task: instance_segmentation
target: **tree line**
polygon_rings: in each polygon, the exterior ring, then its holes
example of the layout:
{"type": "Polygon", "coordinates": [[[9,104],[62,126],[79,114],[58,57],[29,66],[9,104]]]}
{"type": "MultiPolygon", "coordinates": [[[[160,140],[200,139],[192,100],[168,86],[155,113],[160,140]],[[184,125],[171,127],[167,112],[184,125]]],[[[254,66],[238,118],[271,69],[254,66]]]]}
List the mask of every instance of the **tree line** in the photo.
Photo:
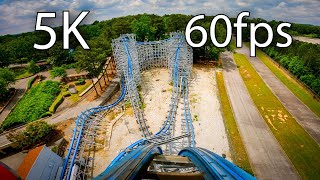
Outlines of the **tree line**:
{"type": "MultiPolygon", "coordinates": [[[[190,15],[174,14],[161,16],[150,14],[140,14],[138,15],[128,16],[115,18],[101,22],[97,21],[89,25],[82,25],[78,28],[81,34],[90,46],[91,50],[83,50],[76,38],[72,34],[70,38],[70,50],[63,50],[62,45],[62,27],[56,27],[57,41],[53,47],[47,50],[37,50],[33,48],[33,43],[42,44],[46,44],[49,40],[49,35],[45,32],[39,32],[39,31],[24,33],[17,35],[10,35],[0,36],[0,67],[4,67],[14,63],[27,63],[31,61],[46,60],[55,67],[60,67],[66,64],[74,63],[78,69],[88,71],[92,76],[96,76],[100,73],[107,56],[112,56],[112,50],[111,45],[112,39],[119,37],[120,34],[135,33],[138,41],[150,41],[161,40],[167,38],[170,32],[180,31],[184,31],[188,21],[193,17],[190,15]]],[[[319,80],[319,69],[320,65],[319,54],[319,45],[315,45],[294,41],[290,47],[286,48],[279,48],[275,47],[275,42],[281,42],[285,40],[275,34],[272,45],[268,48],[261,49],[274,58],[304,82],[317,92],[319,92],[318,85],[315,81],[319,80]],[[302,67],[303,71],[297,70],[302,67]]],[[[200,59],[211,60],[218,60],[220,52],[226,50],[232,50],[235,48],[232,42],[225,48],[218,48],[212,45],[209,37],[204,47],[197,48],[193,48],[194,60],[196,61],[200,59]]],[[[306,25],[300,24],[293,24],[288,33],[299,35],[320,37],[320,33],[319,26],[306,25]]],[[[216,27],[216,37],[219,42],[224,42],[226,34],[226,24],[221,20],[219,20],[216,27]]],[[[208,16],[203,20],[195,22],[194,25],[199,25],[209,31],[213,16],[208,16]]],[[[268,22],[262,19],[259,18],[255,19],[246,19],[243,21],[256,23],[265,22],[271,25],[274,29],[281,22],[277,21],[272,21],[268,22]]],[[[259,42],[263,42],[267,38],[266,31],[258,30],[256,36],[259,42]]],[[[196,31],[191,34],[191,38],[194,43],[200,42],[201,38],[201,33],[196,31]]],[[[250,33],[249,28],[243,29],[243,39],[248,42],[250,33]]],[[[235,18],[230,18],[231,22],[235,22],[235,18]]],[[[236,32],[235,28],[232,32],[236,32]]]]}
{"type": "MultiPolygon", "coordinates": [[[[260,49],[275,60],[282,66],[292,73],[295,77],[299,79],[317,94],[320,95],[320,45],[294,40],[290,46],[286,48],[280,48],[276,46],[277,41],[282,43],[286,42],[286,39],[274,33],[274,37],[270,46],[260,49]]],[[[320,27],[318,26],[305,25],[297,24],[293,24],[291,29],[287,29],[288,33],[295,31],[301,35],[306,35],[315,34],[320,37],[320,27]]],[[[258,42],[265,42],[268,35],[266,30],[262,29],[258,29],[256,33],[256,37],[258,42]]],[[[260,19],[247,19],[247,22],[252,23],[266,22],[275,30],[277,26],[280,22],[274,21],[268,22],[264,20],[260,19]]],[[[245,28],[243,32],[243,38],[247,41],[249,40],[250,32],[249,28],[245,28]]]]}

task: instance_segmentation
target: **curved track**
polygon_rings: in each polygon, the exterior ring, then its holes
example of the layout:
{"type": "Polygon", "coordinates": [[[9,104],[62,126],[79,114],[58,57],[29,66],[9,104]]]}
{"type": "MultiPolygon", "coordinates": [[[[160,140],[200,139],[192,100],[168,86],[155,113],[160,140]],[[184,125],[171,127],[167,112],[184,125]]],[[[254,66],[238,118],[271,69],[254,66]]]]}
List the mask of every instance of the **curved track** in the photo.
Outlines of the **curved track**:
{"type": "Polygon", "coordinates": [[[177,154],[188,157],[201,172],[205,172],[204,177],[209,178],[215,177],[222,178],[221,173],[227,174],[232,179],[249,179],[252,177],[239,168],[214,154],[206,150],[194,148],[195,144],[194,135],[188,97],[188,67],[183,64],[179,64],[183,59],[189,48],[186,43],[182,33],[173,33],[169,39],[159,42],[154,43],[136,42],[132,35],[123,35],[119,38],[113,41],[115,57],[119,59],[118,66],[123,66],[123,69],[118,69],[118,74],[122,77],[121,90],[121,96],[113,103],[106,106],[101,106],[89,109],[81,113],[77,120],[72,139],[61,174],[60,179],[85,179],[86,168],[90,160],[83,160],[82,154],[88,142],[93,142],[86,139],[90,138],[94,138],[94,130],[101,117],[99,113],[113,108],[127,96],[131,103],[138,124],[143,135],[143,139],[138,140],[119,153],[117,157],[111,162],[104,172],[94,179],[114,179],[135,178],[147,169],[149,164],[156,155],[163,154],[177,154]],[[139,74],[141,69],[137,68],[137,57],[135,49],[137,45],[158,45],[165,42],[165,46],[171,55],[167,60],[172,71],[171,73],[173,84],[171,102],[168,114],[163,126],[158,132],[153,135],[148,131],[148,127],[145,120],[137,86],[140,80],[139,74]],[[174,127],[176,120],[177,108],[181,98],[183,102],[183,119],[181,119],[181,136],[174,137],[174,127]],[[160,145],[166,145],[166,150],[162,152],[160,145]],[[218,173],[217,168],[221,170],[218,173]]]}

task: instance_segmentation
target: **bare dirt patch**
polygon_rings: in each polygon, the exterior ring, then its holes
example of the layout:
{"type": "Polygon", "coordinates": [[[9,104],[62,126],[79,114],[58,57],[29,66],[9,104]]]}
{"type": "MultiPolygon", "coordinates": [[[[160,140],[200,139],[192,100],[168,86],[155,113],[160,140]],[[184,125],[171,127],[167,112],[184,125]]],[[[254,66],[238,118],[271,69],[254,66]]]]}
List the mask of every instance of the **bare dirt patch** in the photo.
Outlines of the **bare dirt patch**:
{"type": "Polygon", "coordinates": [[[160,130],[161,127],[166,118],[169,109],[169,105],[171,101],[172,86],[170,82],[170,77],[168,69],[160,68],[162,69],[154,69],[143,72],[141,75],[142,88],[141,92],[145,106],[144,112],[147,123],[150,127],[149,131],[150,130],[153,134],[160,130]]]}
{"type": "Polygon", "coordinates": [[[218,91],[216,82],[215,71],[213,67],[194,65],[193,70],[193,77],[189,89],[189,96],[191,112],[193,119],[193,123],[195,134],[196,146],[205,148],[214,152],[220,155],[225,154],[228,160],[231,160],[228,141],[223,119],[220,109],[220,104],[218,96],[218,91]]]}
{"type": "Polygon", "coordinates": [[[102,172],[103,172],[113,159],[117,156],[120,151],[136,141],[142,138],[137,124],[134,116],[132,116],[124,115],[123,117],[116,122],[114,126],[112,131],[112,135],[110,141],[110,146],[109,150],[99,149],[101,150],[96,151],[95,156],[94,174],[92,175],[96,176],[102,172]]]}

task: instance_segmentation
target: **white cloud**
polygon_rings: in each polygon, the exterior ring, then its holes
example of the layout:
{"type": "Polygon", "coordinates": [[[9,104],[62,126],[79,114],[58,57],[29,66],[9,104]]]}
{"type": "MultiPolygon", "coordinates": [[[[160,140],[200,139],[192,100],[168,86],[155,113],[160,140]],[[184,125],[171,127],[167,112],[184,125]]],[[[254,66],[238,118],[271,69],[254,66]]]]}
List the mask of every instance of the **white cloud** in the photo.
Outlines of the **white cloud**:
{"type": "Polygon", "coordinates": [[[0,5],[0,21],[1,25],[0,34],[17,33],[34,30],[34,23],[35,25],[37,11],[52,11],[57,12],[57,19],[49,22],[56,26],[61,24],[61,11],[68,10],[76,17],[81,10],[91,10],[90,14],[85,20],[90,23],[96,20],[104,20],[119,16],[146,13],[150,13],[162,15],[174,13],[191,14],[202,14],[213,15],[221,13],[231,16],[235,16],[242,11],[246,10],[251,12],[251,17],[260,17],[269,20],[275,19],[280,20],[302,23],[320,24],[320,0],[287,0],[283,1],[277,0],[264,1],[252,0],[230,0],[232,1],[218,0],[213,1],[207,0],[134,0],[47,0],[38,1],[34,0],[18,0],[20,1],[5,0],[0,5]]]}

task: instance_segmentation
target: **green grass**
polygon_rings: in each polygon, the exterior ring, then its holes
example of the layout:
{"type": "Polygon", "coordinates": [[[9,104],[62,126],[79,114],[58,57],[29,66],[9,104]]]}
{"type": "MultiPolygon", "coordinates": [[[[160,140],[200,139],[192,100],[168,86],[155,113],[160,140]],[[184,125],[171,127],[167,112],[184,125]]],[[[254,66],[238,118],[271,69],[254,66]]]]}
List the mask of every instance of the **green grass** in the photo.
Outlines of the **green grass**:
{"type": "Polygon", "coordinates": [[[63,102],[64,98],[61,92],[56,98],[52,104],[49,109],[49,112],[54,113],[55,113],[56,110],[62,102],[63,102]]]}
{"type": "Polygon", "coordinates": [[[21,74],[17,75],[15,79],[17,80],[28,77],[33,75],[33,73],[28,72],[30,71],[25,71],[21,74]]]}
{"type": "Polygon", "coordinates": [[[224,83],[223,74],[222,72],[216,72],[216,75],[221,104],[226,130],[228,134],[228,137],[232,155],[232,159],[236,165],[243,169],[247,172],[251,174],[253,174],[253,172],[248,158],[247,153],[239,132],[233,113],[227,94],[224,83]]]}
{"type": "Polygon", "coordinates": [[[267,86],[251,65],[244,54],[234,54],[235,61],[239,68],[240,73],[251,96],[255,104],[265,121],[284,151],[295,167],[300,175],[304,179],[320,179],[320,147],[311,137],[296,121],[267,86]]]}
{"type": "Polygon", "coordinates": [[[85,90],[92,84],[90,80],[87,80],[85,84],[84,85],[80,85],[76,86],[76,90],[78,91],[78,94],[80,94],[85,90]]]}
{"type": "MultiPolygon", "coordinates": [[[[273,73],[283,84],[285,84],[288,89],[296,96],[307,106],[308,106],[310,110],[314,112],[319,118],[320,116],[320,102],[314,98],[312,94],[310,93],[303,87],[299,84],[282,70],[275,64],[272,61],[268,56],[261,51],[262,50],[257,49],[257,56],[273,73]]],[[[245,43],[246,46],[249,47],[249,43],[245,43]]]]}
{"type": "Polygon", "coordinates": [[[41,82],[30,89],[30,91],[17,103],[15,107],[1,125],[1,129],[4,130],[14,126],[31,122],[40,118],[46,113],[58,94],[60,93],[59,83],[54,81],[45,81],[41,82]]]}

